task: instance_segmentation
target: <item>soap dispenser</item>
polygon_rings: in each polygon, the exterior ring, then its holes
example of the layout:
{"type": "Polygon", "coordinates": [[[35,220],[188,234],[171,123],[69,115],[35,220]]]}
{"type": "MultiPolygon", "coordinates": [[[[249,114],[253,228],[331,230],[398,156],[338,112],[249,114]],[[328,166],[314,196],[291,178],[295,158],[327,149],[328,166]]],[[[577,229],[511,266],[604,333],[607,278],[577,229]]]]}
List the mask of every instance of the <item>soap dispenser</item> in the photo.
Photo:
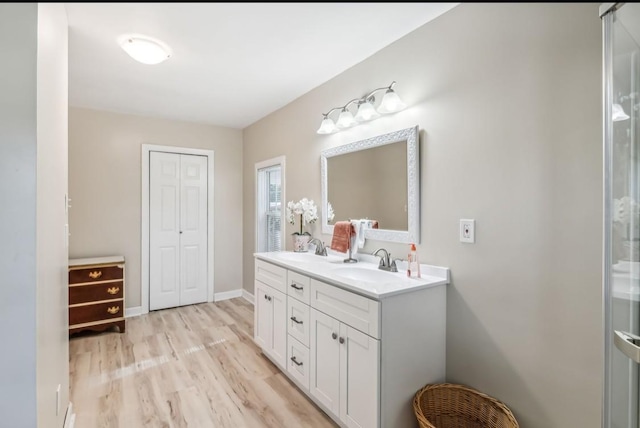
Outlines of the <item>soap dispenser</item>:
{"type": "Polygon", "coordinates": [[[420,265],[418,259],[416,247],[414,243],[412,243],[410,249],[408,256],[408,261],[407,276],[413,278],[421,278],[420,271],[420,265]]]}

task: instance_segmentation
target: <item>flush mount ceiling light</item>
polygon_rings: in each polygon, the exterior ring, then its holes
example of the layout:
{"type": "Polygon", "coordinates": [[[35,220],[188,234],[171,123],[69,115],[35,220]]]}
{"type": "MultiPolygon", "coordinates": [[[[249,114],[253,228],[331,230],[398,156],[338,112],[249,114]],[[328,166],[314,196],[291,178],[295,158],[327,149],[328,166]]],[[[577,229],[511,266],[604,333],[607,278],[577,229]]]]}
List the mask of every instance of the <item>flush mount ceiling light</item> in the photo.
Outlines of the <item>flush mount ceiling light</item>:
{"type": "Polygon", "coordinates": [[[127,35],[120,38],[119,42],[122,49],[134,59],[139,62],[150,65],[158,64],[168,59],[171,55],[171,49],[164,43],[156,39],[150,37],[139,35],[127,35]]]}
{"type": "Polygon", "coordinates": [[[378,118],[382,114],[391,114],[402,110],[406,107],[392,87],[397,83],[394,80],[389,86],[375,89],[368,94],[361,98],[353,99],[343,106],[333,108],[328,112],[323,114],[323,119],[320,127],[317,131],[318,134],[330,134],[353,126],[368,121],[378,118]],[[374,106],[376,100],[375,93],[385,90],[385,93],[377,109],[374,106]],[[357,110],[355,118],[348,107],[353,104],[357,104],[357,110]],[[336,111],[341,111],[336,122],[329,116],[336,111]]]}

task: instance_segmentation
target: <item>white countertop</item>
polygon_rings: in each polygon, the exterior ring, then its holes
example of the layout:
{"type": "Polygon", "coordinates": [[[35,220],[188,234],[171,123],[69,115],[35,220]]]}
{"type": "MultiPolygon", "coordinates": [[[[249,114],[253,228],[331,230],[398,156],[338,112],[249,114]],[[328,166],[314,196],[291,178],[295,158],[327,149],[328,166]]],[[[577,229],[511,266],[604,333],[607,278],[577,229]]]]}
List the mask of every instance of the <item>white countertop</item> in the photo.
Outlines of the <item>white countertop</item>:
{"type": "Polygon", "coordinates": [[[364,296],[378,300],[395,295],[447,284],[449,283],[449,268],[421,264],[421,278],[408,278],[405,271],[398,266],[398,272],[394,273],[378,269],[378,257],[367,255],[358,255],[359,259],[358,263],[343,263],[344,256],[333,254],[326,256],[319,256],[312,253],[276,252],[255,253],[253,257],[337,286],[364,296]],[[345,272],[353,271],[354,268],[374,271],[371,276],[379,276],[381,279],[361,280],[352,279],[345,276],[345,272]]]}

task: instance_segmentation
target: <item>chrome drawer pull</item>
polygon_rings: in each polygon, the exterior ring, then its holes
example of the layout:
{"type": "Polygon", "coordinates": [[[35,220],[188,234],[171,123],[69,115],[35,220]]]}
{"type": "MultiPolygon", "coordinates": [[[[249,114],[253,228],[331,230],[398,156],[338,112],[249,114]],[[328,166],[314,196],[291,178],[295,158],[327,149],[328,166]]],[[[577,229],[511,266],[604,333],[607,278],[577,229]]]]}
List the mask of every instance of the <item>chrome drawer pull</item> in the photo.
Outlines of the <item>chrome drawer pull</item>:
{"type": "Polygon", "coordinates": [[[120,311],[120,307],[118,306],[114,306],[106,309],[109,314],[116,314],[120,311]]]}
{"type": "Polygon", "coordinates": [[[94,272],[89,272],[89,274],[88,274],[90,278],[95,279],[100,278],[102,275],[102,271],[92,271],[94,272]]]}
{"type": "Polygon", "coordinates": [[[298,319],[294,316],[293,315],[290,319],[296,323],[299,324],[303,324],[303,321],[296,320],[298,319]]]}
{"type": "Polygon", "coordinates": [[[117,294],[120,290],[120,288],[118,287],[110,287],[112,288],[107,288],[107,293],[113,295],[117,294]]]}
{"type": "Polygon", "coordinates": [[[297,284],[292,282],[290,286],[295,289],[299,291],[304,289],[304,287],[299,287],[296,285],[297,284]]]}
{"type": "Polygon", "coordinates": [[[297,361],[295,356],[294,356],[290,358],[292,362],[296,364],[298,366],[302,366],[303,364],[303,362],[299,362],[297,361]]]}

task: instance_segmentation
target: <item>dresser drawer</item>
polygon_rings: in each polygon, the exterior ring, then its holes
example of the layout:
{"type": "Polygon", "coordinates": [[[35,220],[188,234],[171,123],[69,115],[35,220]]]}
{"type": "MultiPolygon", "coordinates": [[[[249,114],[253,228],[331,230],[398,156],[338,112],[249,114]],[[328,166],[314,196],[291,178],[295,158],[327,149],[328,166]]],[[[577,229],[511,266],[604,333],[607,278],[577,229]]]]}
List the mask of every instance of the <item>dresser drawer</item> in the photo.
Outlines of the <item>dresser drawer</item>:
{"type": "Polygon", "coordinates": [[[379,311],[379,302],[337,287],[312,279],[311,280],[311,307],[312,307],[368,335],[378,339],[380,338],[379,327],[380,318],[379,311]]]}
{"type": "Polygon", "coordinates": [[[73,269],[69,271],[69,284],[87,283],[94,282],[123,279],[124,277],[124,271],[123,267],[113,266],[103,266],[101,267],[95,267],[79,269],[73,269]]]}
{"type": "Polygon", "coordinates": [[[96,302],[106,300],[119,299],[123,298],[123,294],[124,286],[122,281],[118,282],[113,282],[75,286],[69,286],[69,304],[71,305],[90,302],[96,302]]]}
{"type": "Polygon", "coordinates": [[[265,284],[270,286],[279,291],[286,294],[287,269],[256,259],[255,262],[255,279],[265,284]]]}
{"type": "Polygon", "coordinates": [[[291,336],[288,336],[287,346],[288,344],[287,361],[287,372],[303,386],[306,391],[309,387],[309,349],[301,343],[291,336]]]}
{"type": "Polygon", "coordinates": [[[309,324],[310,317],[309,306],[289,296],[287,298],[287,332],[289,335],[294,337],[306,346],[309,346],[309,332],[310,322],[309,324]]]}
{"type": "Polygon", "coordinates": [[[287,294],[308,305],[310,301],[310,278],[293,271],[287,271],[287,294]]]}
{"type": "Polygon", "coordinates": [[[124,317],[124,304],[123,300],[119,300],[113,302],[99,303],[73,307],[69,307],[69,325],[72,326],[78,324],[94,322],[98,321],[124,317]]]}

